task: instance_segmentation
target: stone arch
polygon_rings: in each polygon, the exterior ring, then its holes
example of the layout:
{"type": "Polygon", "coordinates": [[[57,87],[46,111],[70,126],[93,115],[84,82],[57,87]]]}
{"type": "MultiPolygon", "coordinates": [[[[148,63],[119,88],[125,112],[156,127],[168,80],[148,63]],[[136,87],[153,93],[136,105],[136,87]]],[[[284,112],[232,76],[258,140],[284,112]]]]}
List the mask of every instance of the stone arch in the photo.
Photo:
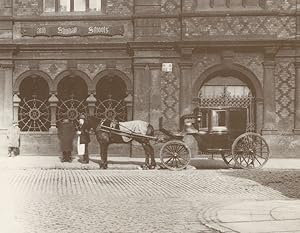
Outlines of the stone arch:
{"type": "Polygon", "coordinates": [[[220,74],[222,76],[229,76],[229,75],[241,77],[244,82],[249,86],[251,90],[254,94],[258,102],[261,102],[263,99],[263,89],[261,83],[253,72],[245,67],[237,64],[220,64],[213,66],[204,71],[193,84],[193,97],[197,98],[198,92],[205,82],[212,78],[213,78],[220,74]]]}
{"type": "Polygon", "coordinates": [[[104,78],[105,77],[113,76],[117,76],[123,80],[126,85],[127,89],[127,90],[130,94],[133,90],[133,85],[131,80],[126,74],[121,71],[117,69],[107,69],[102,71],[96,75],[93,81],[93,85],[95,88],[100,79],[104,78]]]}
{"type": "Polygon", "coordinates": [[[57,75],[55,79],[54,80],[54,85],[53,83],[54,89],[56,92],[59,82],[64,78],[70,76],[75,76],[79,77],[84,80],[87,86],[89,94],[90,92],[91,94],[94,90],[94,88],[91,80],[87,74],[81,71],[77,70],[66,70],[57,75]]]}
{"type": "Polygon", "coordinates": [[[29,70],[24,72],[20,75],[19,76],[16,80],[13,86],[13,92],[18,94],[20,85],[25,78],[32,76],[38,76],[43,78],[47,83],[49,88],[49,90],[50,94],[51,92],[55,91],[54,85],[52,80],[45,72],[37,70],[29,70]]]}
{"type": "Polygon", "coordinates": [[[251,90],[256,99],[256,128],[257,132],[261,132],[263,125],[263,89],[261,84],[259,80],[253,72],[247,68],[241,65],[237,64],[219,64],[211,67],[204,71],[193,83],[193,88],[192,90],[193,98],[198,98],[198,93],[200,89],[204,84],[204,83],[213,78],[219,75],[224,76],[228,76],[239,77],[242,81],[246,83],[251,90]]]}

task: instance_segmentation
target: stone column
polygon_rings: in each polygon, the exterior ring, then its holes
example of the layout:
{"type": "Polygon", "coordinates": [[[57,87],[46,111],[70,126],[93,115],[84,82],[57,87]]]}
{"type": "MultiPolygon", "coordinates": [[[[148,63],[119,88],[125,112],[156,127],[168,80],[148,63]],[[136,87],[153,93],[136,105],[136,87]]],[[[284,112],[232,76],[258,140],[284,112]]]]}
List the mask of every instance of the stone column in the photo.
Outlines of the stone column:
{"type": "Polygon", "coordinates": [[[192,89],[192,68],[193,64],[189,62],[187,63],[180,63],[180,100],[179,107],[180,117],[183,115],[192,113],[193,102],[192,89]]]}
{"type": "Polygon", "coordinates": [[[137,119],[142,120],[149,122],[150,114],[149,102],[150,92],[150,82],[149,77],[150,75],[149,66],[143,63],[143,64],[139,63],[135,63],[137,64],[134,64],[134,99],[133,97],[134,105],[134,110],[133,119],[137,119]]]}
{"type": "Polygon", "coordinates": [[[1,128],[7,128],[11,123],[13,119],[13,90],[12,86],[13,86],[12,82],[13,76],[13,64],[0,64],[0,85],[2,88],[0,98],[1,107],[0,110],[1,111],[0,116],[0,120],[1,120],[0,124],[1,128]]]}
{"type": "Polygon", "coordinates": [[[296,73],[295,84],[295,110],[294,127],[294,133],[300,135],[300,58],[297,58],[297,60],[295,64],[296,73]]]}
{"type": "Polygon", "coordinates": [[[158,120],[161,115],[161,64],[159,63],[157,64],[150,64],[149,68],[150,68],[150,117],[150,124],[152,124],[156,130],[159,128],[159,122],[158,120]]]}
{"type": "Polygon", "coordinates": [[[277,129],[276,122],[276,114],[275,93],[275,77],[274,73],[275,67],[275,61],[273,60],[265,60],[263,64],[264,68],[264,82],[263,80],[264,88],[264,99],[263,120],[263,134],[272,134],[276,133],[277,129]]]}
{"type": "Polygon", "coordinates": [[[50,98],[48,100],[50,105],[51,123],[50,127],[49,132],[57,132],[56,121],[57,121],[56,116],[57,106],[59,101],[55,94],[51,94],[50,98]]]}
{"type": "Polygon", "coordinates": [[[133,98],[131,93],[129,92],[127,96],[124,100],[125,104],[126,104],[127,116],[127,121],[131,121],[132,120],[133,110],[133,98]]]}
{"type": "Polygon", "coordinates": [[[19,118],[18,113],[19,107],[21,100],[18,95],[19,94],[14,94],[13,97],[13,121],[15,122],[19,122],[19,118]]]}
{"type": "Polygon", "coordinates": [[[90,94],[88,98],[86,99],[88,106],[88,110],[89,116],[94,116],[95,114],[95,108],[97,100],[94,95],[95,94],[90,94]]]}

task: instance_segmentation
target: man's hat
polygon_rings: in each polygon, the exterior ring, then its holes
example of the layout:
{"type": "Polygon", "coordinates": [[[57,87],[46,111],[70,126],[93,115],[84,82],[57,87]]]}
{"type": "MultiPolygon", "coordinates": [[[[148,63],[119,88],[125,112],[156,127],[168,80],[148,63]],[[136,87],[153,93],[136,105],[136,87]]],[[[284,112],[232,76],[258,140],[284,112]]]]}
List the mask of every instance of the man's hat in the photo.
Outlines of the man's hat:
{"type": "Polygon", "coordinates": [[[82,113],[79,117],[79,119],[86,119],[86,116],[83,114],[82,113]]]}

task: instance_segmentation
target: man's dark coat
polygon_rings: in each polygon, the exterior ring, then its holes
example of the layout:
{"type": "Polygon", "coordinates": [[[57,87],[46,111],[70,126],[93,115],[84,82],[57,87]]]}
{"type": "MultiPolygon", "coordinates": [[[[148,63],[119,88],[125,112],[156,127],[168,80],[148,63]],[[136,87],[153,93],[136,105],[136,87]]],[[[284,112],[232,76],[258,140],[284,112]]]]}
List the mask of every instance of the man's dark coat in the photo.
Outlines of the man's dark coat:
{"type": "Polygon", "coordinates": [[[90,141],[89,131],[88,126],[85,121],[84,123],[80,128],[81,133],[80,136],[80,144],[88,144],[90,141]]]}
{"type": "Polygon", "coordinates": [[[62,122],[59,127],[58,130],[58,135],[60,142],[61,150],[64,151],[72,151],[73,149],[73,141],[75,134],[75,128],[72,122],[62,122]]]}

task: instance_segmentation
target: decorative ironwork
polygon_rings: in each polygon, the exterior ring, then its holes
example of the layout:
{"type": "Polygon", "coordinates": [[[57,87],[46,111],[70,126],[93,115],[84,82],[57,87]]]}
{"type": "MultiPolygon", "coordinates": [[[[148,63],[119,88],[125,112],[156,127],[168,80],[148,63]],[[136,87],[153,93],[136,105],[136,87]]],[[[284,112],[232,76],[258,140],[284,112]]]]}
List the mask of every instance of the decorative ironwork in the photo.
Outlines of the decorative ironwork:
{"type": "Polygon", "coordinates": [[[198,106],[201,108],[211,108],[215,107],[217,108],[222,107],[226,108],[227,107],[245,108],[249,108],[252,103],[253,103],[255,99],[252,95],[244,96],[231,96],[229,92],[224,91],[224,93],[223,94],[218,96],[204,97],[199,96],[198,101],[198,106]]]}
{"type": "Polygon", "coordinates": [[[76,128],[77,129],[79,128],[79,124],[78,119],[80,114],[84,114],[87,115],[87,105],[85,101],[86,100],[80,100],[76,99],[73,97],[71,97],[71,99],[64,100],[62,101],[58,104],[57,113],[57,122],[61,122],[64,118],[68,118],[71,122],[72,121],[76,128]]]}
{"type": "Polygon", "coordinates": [[[44,101],[36,98],[36,97],[31,98],[33,99],[27,99],[25,98],[21,100],[19,107],[19,126],[22,132],[23,131],[48,131],[50,127],[50,109],[49,104],[47,100],[44,101]]]}
{"type": "Polygon", "coordinates": [[[100,119],[106,119],[122,121],[126,121],[127,119],[127,113],[126,104],[124,100],[117,100],[110,98],[109,99],[103,100],[98,100],[96,104],[96,107],[95,116],[100,119]]]}

